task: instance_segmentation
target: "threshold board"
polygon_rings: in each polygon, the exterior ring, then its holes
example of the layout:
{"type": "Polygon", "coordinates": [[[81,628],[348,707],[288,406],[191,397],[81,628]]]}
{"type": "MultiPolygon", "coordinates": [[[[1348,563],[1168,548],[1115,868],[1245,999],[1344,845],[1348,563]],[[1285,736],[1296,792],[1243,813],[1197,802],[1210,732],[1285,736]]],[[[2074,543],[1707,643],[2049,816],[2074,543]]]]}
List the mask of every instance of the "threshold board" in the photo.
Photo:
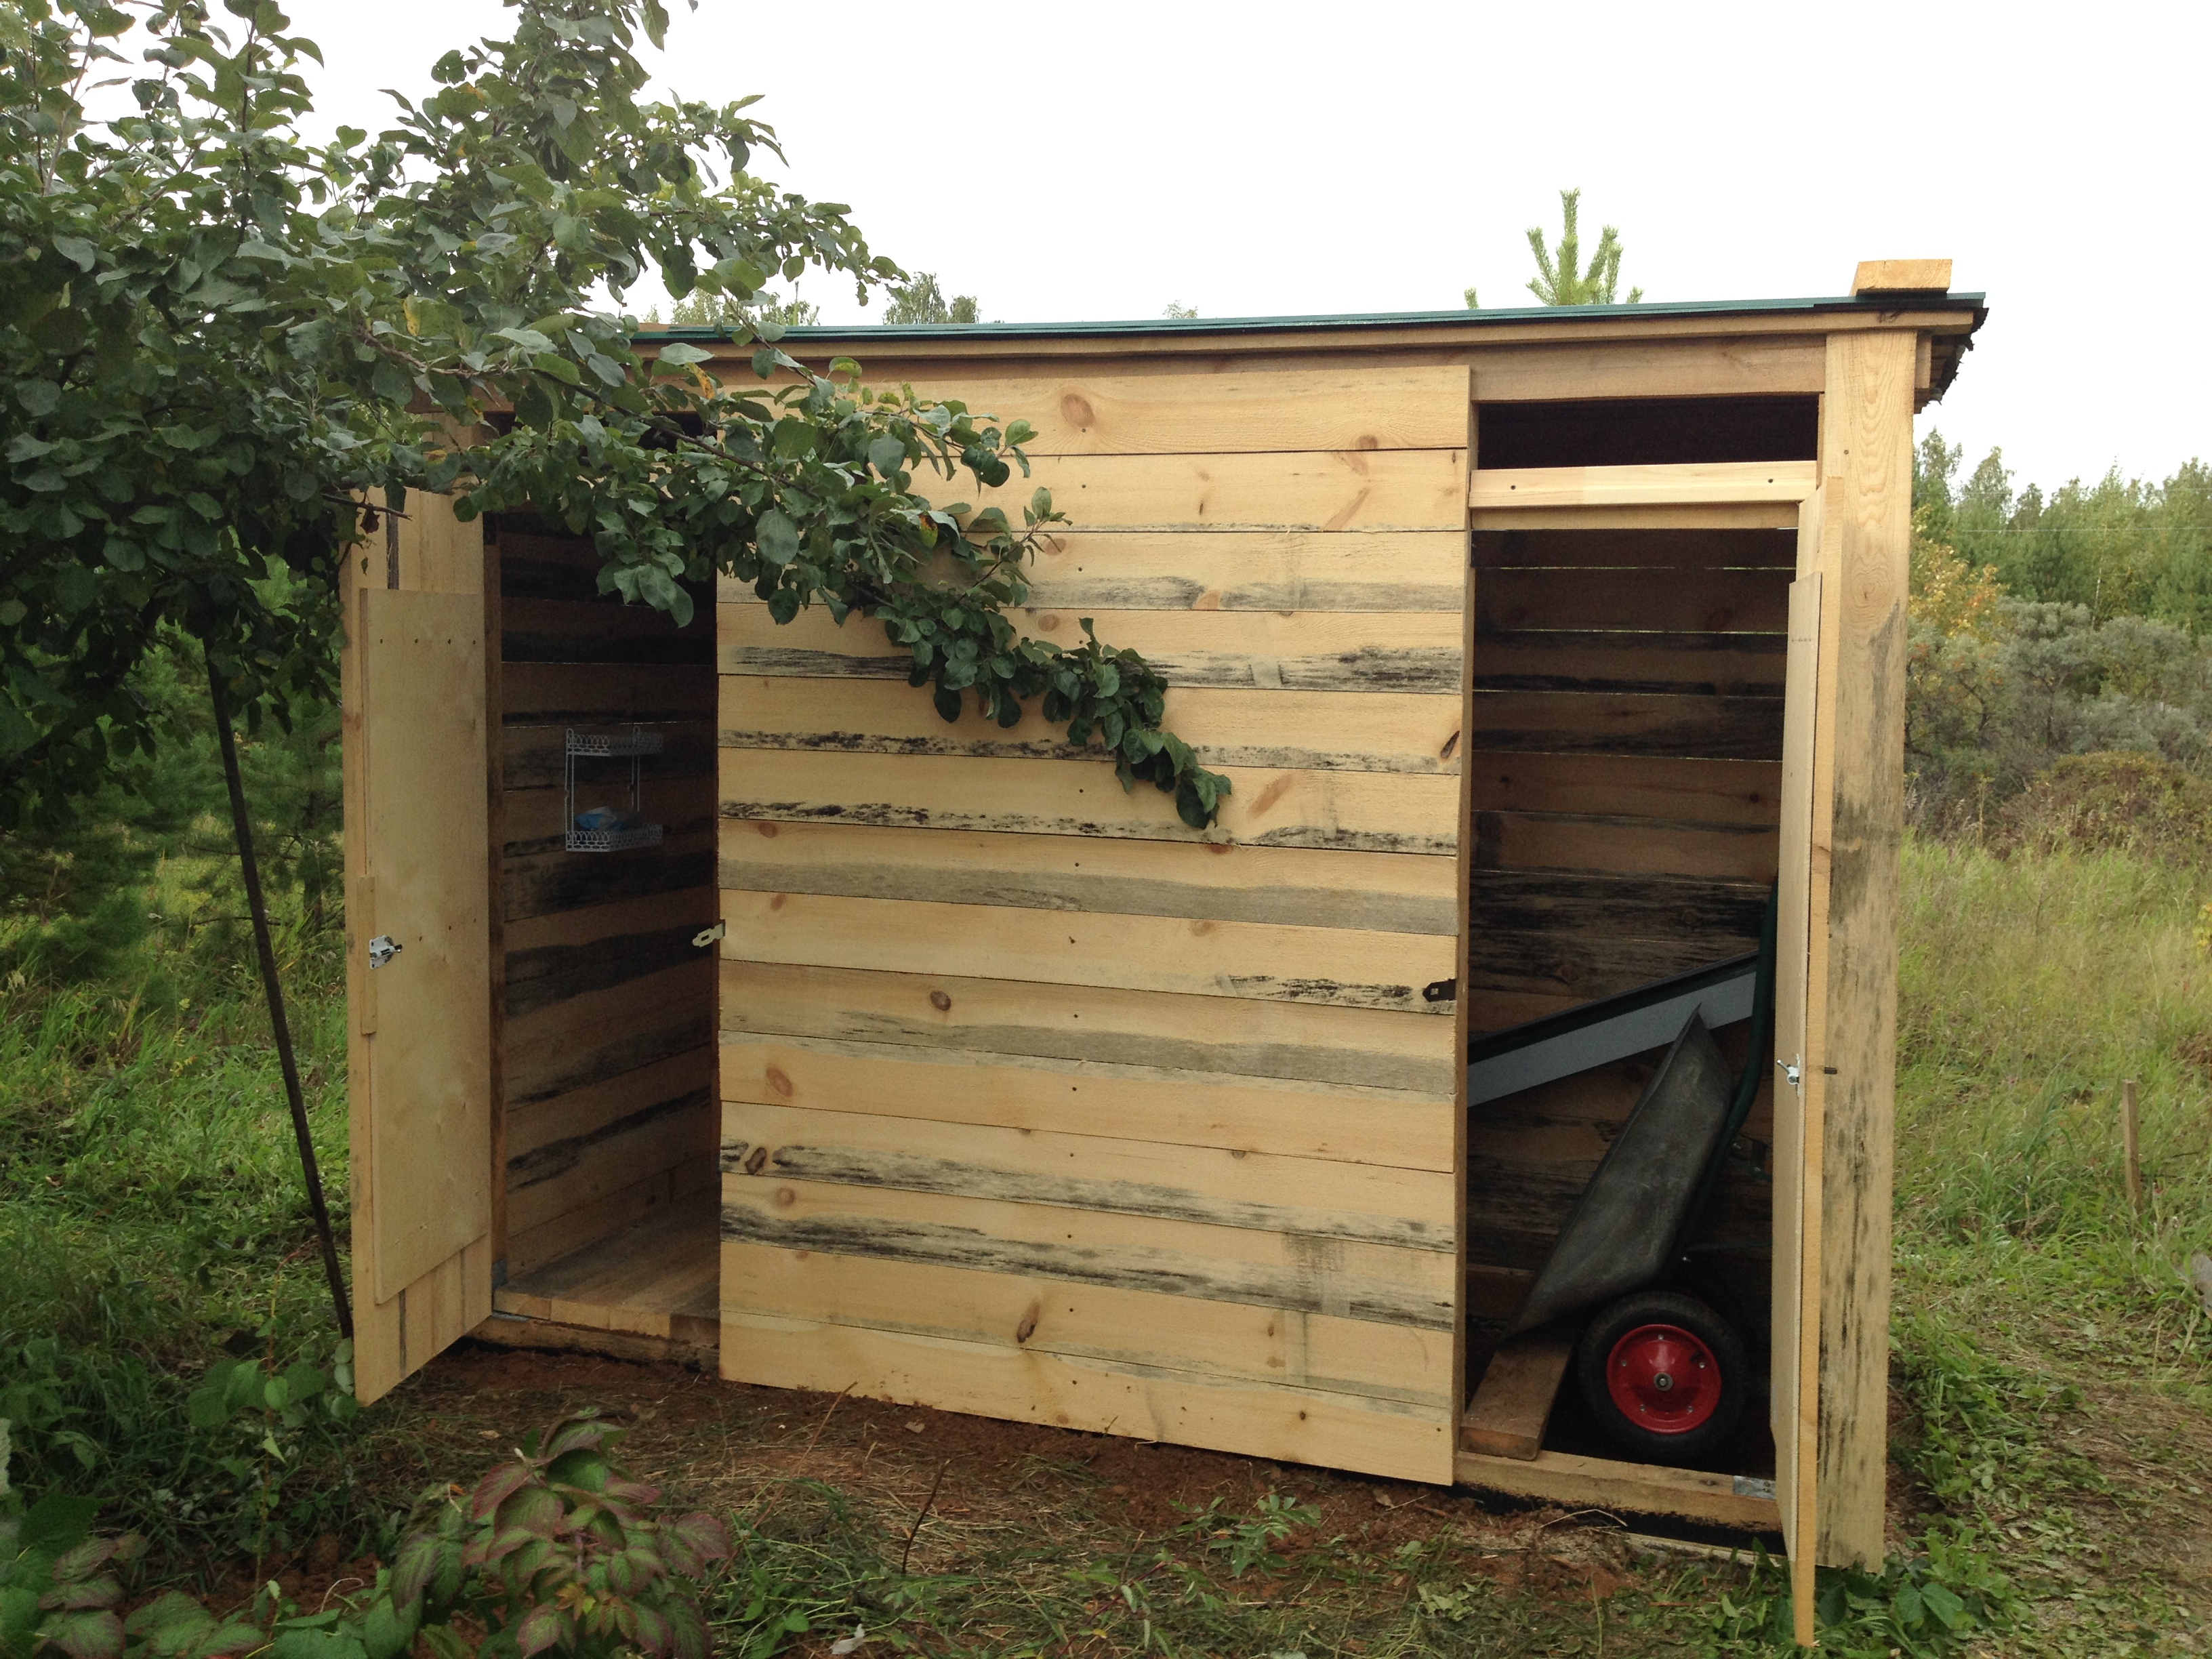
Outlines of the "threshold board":
{"type": "Polygon", "coordinates": [[[1462,1450],[1455,1456],[1456,1483],[1505,1495],[1577,1507],[1599,1507],[1644,1514],[1671,1516],[1753,1531],[1779,1531],[1782,1519],[1772,1480],[1674,1468],[1548,1451],[1527,1460],[1462,1450]]]}
{"type": "Polygon", "coordinates": [[[714,1193],[702,1190],[658,1208],[625,1229],[514,1279],[493,1292],[494,1319],[476,1333],[489,1340],[520,1343],[519,1336],[492,1328],[522,1320],[714,1349],[719,1346],[719,1225],[714,1193]]]}

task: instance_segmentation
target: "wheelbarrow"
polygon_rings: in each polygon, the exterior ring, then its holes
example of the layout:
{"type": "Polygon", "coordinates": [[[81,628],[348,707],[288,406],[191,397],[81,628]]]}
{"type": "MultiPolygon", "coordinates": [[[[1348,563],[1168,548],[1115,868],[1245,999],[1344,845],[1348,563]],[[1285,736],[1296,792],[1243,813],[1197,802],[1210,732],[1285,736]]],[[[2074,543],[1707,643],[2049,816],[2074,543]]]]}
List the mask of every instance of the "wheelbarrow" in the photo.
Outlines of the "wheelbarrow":
{"type": "Polygon", "coordinates": [[[1599,1428],[1637,1462],[1692,1463],[1734,1434],[1753,1389],[1742,1334],[1691,1285],[1696,1238],[1765,1073],[1771,1039],[1776,911],[1770,900],[1760,951],[1487,1036],[1470,1046],[1469,1107],[1669,1043],[1665,1056],[1574,1205],[1492,1364],[1467,1419],[1469,1449],[1534,1457],[1565,1370],[1571,1370],[1599,1428]],[[1751,1050],[1741,1077],[1732,1078],[1711,1030],[1748,1017],[1753,1021],[1751,1050]]]}

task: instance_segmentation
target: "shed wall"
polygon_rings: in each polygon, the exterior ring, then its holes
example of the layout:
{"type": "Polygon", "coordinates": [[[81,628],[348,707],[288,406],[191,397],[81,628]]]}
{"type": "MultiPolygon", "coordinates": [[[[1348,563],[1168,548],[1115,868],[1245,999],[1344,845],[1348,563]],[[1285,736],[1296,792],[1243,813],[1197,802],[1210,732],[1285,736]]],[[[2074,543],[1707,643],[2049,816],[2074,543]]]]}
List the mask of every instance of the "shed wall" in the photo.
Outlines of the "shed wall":
{"type": "Polygon", "coordinates": [[[1013,728],[939,720],[877,624],[809,616],[780,629],[742,588],[721,605],[723,1373],[744,1380],[857,1393],[1428,1480],[1450,1480],[1456,1405],[1458,1021],[1424,989],[1457,973],[1468,377],[1463,367],[1302,371],[1295,368],[1060,380],[934,373],[921,389],[1039,426],[1034,466],[1076,526],[1040,562],[1025,632],[1073,645],[1087,615],[1109,642],[1143,649],[1170,678],[1169,723],[1235,784],[1217,829],[1192,832],[1149,785],[1125,795],[1105,762],[1068,751],[1035,716],[1013,728]]]}

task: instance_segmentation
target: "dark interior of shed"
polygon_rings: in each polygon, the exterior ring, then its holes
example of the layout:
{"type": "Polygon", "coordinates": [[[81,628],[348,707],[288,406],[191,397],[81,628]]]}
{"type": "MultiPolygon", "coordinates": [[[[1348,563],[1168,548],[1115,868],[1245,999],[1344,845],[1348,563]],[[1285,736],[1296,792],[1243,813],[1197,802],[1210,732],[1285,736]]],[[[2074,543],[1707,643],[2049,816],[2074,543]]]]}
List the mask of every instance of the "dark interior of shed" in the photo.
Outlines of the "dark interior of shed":
{"type": "MultiPolygon", "coordinates": [[[[1468,761],[1475,844],[1470,889],[1469,1031],[1488,1034],[1755,950],[1776,867],[1788,596],[1798,556],[1795,529],[1620,529],[1479,530],[1472,538],[1475,625],[1468,761]]],[[[1664,1057],[1658,1048],[1471,1108],[1468,1147],[1468,1379],[1476,1388],[1574,1205],[1664,1057]]],[[[1486,406],[1480,413],[1484,468],[1811,459],[1815,451],[1817,399],[1750,398],[1486,406]]],[[[1766,1080],[1729,1154],[1716,1200],[1692,1241],[1698,1259],[1682,1285],[1717,1306],[1742,1335],[1761,1397],[1730,1443],[1701,1464],[1724,1474],[1771,1474],[1773,1454],[1763,1403],[1771,1272],[1771,1088],[1766,1080]]],[[[1613,1456],[1569,1377],[1542,1438],[1545,1449],[1613,1456]]],[[[1716,1032],[1730,1067],[1741,1070],[1752,1043],[1749,1020],[1716,1032]]]]}

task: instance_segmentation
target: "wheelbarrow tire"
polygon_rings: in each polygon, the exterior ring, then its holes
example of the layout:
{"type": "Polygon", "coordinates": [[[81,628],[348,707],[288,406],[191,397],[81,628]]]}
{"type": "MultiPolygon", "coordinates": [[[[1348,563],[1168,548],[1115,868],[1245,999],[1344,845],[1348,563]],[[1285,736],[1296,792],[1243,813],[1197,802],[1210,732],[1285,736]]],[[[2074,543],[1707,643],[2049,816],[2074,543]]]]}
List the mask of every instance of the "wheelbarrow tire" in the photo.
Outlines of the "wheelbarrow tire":
{"type": "Polygon", "coordinates": [[[1744,1347],[1735,1329],[1705,1302],[1677,1291],[1646,1291],[1630,1294],[1602,1308],[1586,1327],[1574,1357],[1578,1387],[1606,1436],[1641,1462],[1690,1465],[1728,1442],[1740,1423],[1751,1389],[1744,1347]]]}

